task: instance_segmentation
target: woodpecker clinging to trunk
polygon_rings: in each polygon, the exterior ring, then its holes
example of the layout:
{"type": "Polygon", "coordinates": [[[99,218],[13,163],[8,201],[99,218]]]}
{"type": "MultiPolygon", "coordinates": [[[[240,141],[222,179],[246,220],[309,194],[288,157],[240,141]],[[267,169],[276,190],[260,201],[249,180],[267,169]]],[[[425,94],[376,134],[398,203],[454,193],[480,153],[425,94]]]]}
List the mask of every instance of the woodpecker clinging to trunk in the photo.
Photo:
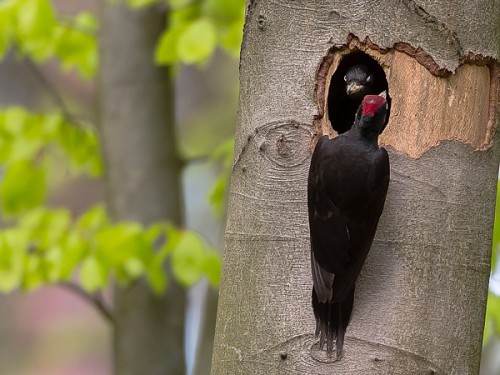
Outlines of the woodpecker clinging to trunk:
{"type": "Polygon", "coordinates": [[[389,182],[389,159],[386,150],[378,146],[378,136],[385,126],[388,106],[385,94],[364,96],[357,112],[353,126],[350,130],[332,139],[325,136],[319,139],[312,157],[308,180],[308,207],[310,231],[312,272],[313,282],[312,303],[317,325],[315,334],[320,336],[320,347],[323,348],[326,340],[328,354],[333,353],[333,342],[336,338],[336,360],[341,358],[345,332],[349,322],[353,304],[355,283],[372,243],[385,200],[389,182]]]}

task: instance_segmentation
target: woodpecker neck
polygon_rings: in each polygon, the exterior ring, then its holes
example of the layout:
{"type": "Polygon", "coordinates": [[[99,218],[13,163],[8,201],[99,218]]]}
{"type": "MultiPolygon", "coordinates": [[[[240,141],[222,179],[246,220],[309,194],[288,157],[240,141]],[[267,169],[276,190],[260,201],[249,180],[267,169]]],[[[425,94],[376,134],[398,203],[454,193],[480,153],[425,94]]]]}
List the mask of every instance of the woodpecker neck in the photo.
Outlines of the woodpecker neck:
{"type": "Polygon", "coordinates": [[[368,116],[356,118],[354,125],[351,129],[352,135],[369,143],[372,144],[378,145],[378,139],[380,128],[376,117],[368,116]]]}

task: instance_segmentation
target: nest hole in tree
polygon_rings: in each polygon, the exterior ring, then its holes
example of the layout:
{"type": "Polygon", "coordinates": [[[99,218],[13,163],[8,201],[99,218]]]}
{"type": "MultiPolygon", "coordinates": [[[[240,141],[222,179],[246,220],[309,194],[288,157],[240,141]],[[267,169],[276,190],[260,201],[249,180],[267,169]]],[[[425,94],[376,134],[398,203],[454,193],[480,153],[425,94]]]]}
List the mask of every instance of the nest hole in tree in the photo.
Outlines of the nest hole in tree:
{"type": "Polygon", "coordinates": [[[367,54],[359,50],[356,50],[343,56],[331,78],[328,89],[327,104],[329,121],[332,127],[338,134],[342,134],[351,128],[357,108],[352,103],[349,99],[346,93],[346,85],[344,77],[350,68],[359,64],[365,65],[374,77],[374,81],[373,94],[379,94],[385,90],[389,99],[388,82],[384,71],[380,64],[373,58],[367,54]]]}

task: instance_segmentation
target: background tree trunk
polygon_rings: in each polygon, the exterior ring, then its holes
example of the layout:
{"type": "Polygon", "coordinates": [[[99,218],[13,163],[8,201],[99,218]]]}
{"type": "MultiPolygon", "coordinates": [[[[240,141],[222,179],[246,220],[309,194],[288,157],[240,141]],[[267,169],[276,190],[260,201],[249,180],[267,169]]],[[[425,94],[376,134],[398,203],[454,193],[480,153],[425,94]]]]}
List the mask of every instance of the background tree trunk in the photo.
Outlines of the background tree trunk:
{"type": "Polygon", "coordinates": [[[218,297],[218,291],[208,289],[206,293],[202,318],[200,329],[199,340],[196,353],[195,364],[193,371],[193,375],[206,375],[210,374],[212,356],[216,317],[218,297]]]}
{"type": "Polygon", "coordinates": [[[225,249],[212,368],[212,374],[478,374],[490,259],[495,193],[500,149],[498,132],[499,71],[498,62],[500,43],[498,1],[488,0],[463,2],[449,1],[318,1],[281,1],[249,0],[241,58],[240,105],[225,243],[225,249]],[[310,245],[306,204],[306,185],[311,149],[318,133],[332,133],[325,108],[330,79],[342,55],[359,50],[376,59],[385,71],[393,101],[391,118],[381,140],[391,154],[391,181],[386,204],[372,249],[357,283],[353,315],[348,329],[343,360],[336,363],[315,349],[314,320],[311,305],[310,245]]]}
{"type": "MultiPolygon", "coordinates": [[[[102,41],[101,50],[102,62],[100,86],[100,111],[108,192],[108,203],[115,218],[137,220],[145,224],[167,219],[176,223],[181,223],[180,162],[175,151],[173,102],[174,98],[172,82],[166,70],[155,66],[153,62],[153,53],[156,42],[165,25],[165,14],[155,7],[137,11],[103,2],[102,17],[102,41]]],[[[155,296],[144,282],[139,282],[130,289],[117,288],[115,295],[114,359],[115,373],[120,375],[133,374],[161,375],[185,373],[183,332],[184,326],[185,292],[170,278],[167,295],[160,297],[155,296]]]]}

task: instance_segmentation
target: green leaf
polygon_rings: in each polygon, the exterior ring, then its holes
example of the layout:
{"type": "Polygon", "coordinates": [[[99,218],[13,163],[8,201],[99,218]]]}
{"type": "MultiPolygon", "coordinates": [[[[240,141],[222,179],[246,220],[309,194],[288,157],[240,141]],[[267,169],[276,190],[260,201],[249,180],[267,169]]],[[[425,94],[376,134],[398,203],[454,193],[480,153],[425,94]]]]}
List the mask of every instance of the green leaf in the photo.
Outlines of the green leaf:
{"type": "Polygon", "coordinates": [[[49,211],[42,209],[30,211],[19,220],[19,225],[29,231],[34,247],[40,251],[44,251],[58,243],[66,234],[71,223],[70,211],[63,209],[49,211]]]}
{"type": "Polygon", "coordinates": [[[96,247],[96,253],[107,268],[113,271],[118,282],[122,285],[128,285],[141,274],[146,266],[150,264],[154,256],[153,247],[145,240],[145,231],[138,223],[126,222],[106,227],[99,231],[95,237],[96,247]]]}
{"type": "Polygon", "coordinates": [[[105,268],[98,260],[95,256],[91,256],[86,258],[82,265],[80,272],[80,280],[82,285],[85,290],[89,292],[93,292],[97,290],[106,286],[107,282],[107,273],[105,268]]]}
{"type": "MultiPolygon", "coordinates": [[[[170,14],[169,21],[169,27],[176,27],[180,25],[187,25],[197,19],[201,18],[201,11],[200,2],[197,0],[186,0],[190,4],[179,5],[178,3],[174,6],[171,4],[173,10],[170,14]]],[[[179,3],[185,0],[183,0],[176,2],[179,3]]]]}
{"type": "Polygon", "coordinates": [[[44,269],[44,273],[45,279],[48,283],[53,283],[61,279],[63,258],[63,249],[59,246],[55,245],[57,246],[53,246],[46,251],[42,259],[42,264],[44,269]]]}
{"type": "Polygon", "coordinates": [[[143,231],[142,227],[138,223],[130,222],[125,222],[110,226],[105,227],[97,233],[95,238],[98,252],[100,257],[108,263],[110,267],[122,267],[129,259],[137,257],[142,259],[141,257],[149,248],[144,240],[143,231]]]}
{"type": "Polygon", "coordinates": [[[71,223],[71,218],[69,210],[65,209],[60,209],[56,210],[52,210],[46,217],[46,220],[43,228],[39,228],[39,231],[44,231],[39,234],[39,238],[43,238],[46,242],[48,246],[49,245],[60,240],[62,237],[68,230],[71,223]]]}
{"type": "Polygon", "coordinates": [[[80,169],[88,169],[91,175],[95,176],[99,175],[102,169],[100,156],[98,139],[95,130],[88,126],[84,126],[76,127],[66,123],[61,129],[57,137],[57,141],[62,149],[70,159],[74,165],[80,169]]]}
{"type": "Polygon", "coordinates": [[[225,141],[218,147],[214,151],[211,156],[213,160],[222,164],[222,171],[210,190],[209,201],[213,207],[217,215],[221,215],[223,212],[226,200],[232,162],[233,158],[234,142],[234,138],[232,137],[225,141]]]}
{"type": "Polygon", "coordinates": [[[143,263],[140,259],[136,258],[131,258],[126,260],[124,264],[124,268],[126,272],[131,279],[135,279],[141,276],[144,272],[145,268],[143,263]]]}
{"type": "Polygon", "coordinates": [[[495,270],[497,260],[498,256],[498,252],[500,248],[500,180],[497,185],[496,207],[495,210],[494,229],[493,234],[492,253],[491,266],[492,270],[495,270]]]}
{"type": "Polygon", "coordinates": [[[37,288],[43,284],[45,280],[44,276],[44,272],[42,268],[42,264],[40,256],[31,254],[25,257],[24,262],[24,273],[23,277],[22,284],[23,289],[28,290],[32,290],[37,288]]]}
{"type": "Polygon", "coordinates": [[[48,115],[42,117],[40,123],[36,125],[42,129],[43,135],[45,141],[50,141],[56,138],[64,124],[64,120],[63,116],[59,113],[56,113],[48,115]]]}
{"type": "Polygon", "coordinates": [[[173,9],[178,9],[183,8],[193,3],[193,0],[166,0],[169,6],[173,9]]]}
{"type": "Polygon", "coordinates": [[[145,237],[146,242],[152,246],[152,247],[156,245],[161,239],[165,234],[166,233],[166,229],[168,224],[161,222],[152,225],[147,229],[144,235],[145,237]]]}
{"type": "Polygon", "coordinates": [[[19,0],[17,11],[17,39],[22,42],[20,46],[23,51],[30,54],[36,61],[42,61],[49,57],[53,52],[54,45],[52,37],[56,23],[55,14],[50,0],[19,0]]]}
{"type": "Polygon", "coordinates": [[[24,108],[15,106],[13,107],[8,107],[4,112],[4,127],[8,133],[15,135],[19,135],[23,134],[26,124],[29,120],[29,114],[24,108]]]}
{"type": "Polygon", "coordinates": [[[18,17],[17,22],[17,29],[19,34],[24,37],[35,36],[40,37],[41,35],[45,36],[49,36],[55,23],[55,15],[51,3],[47,0],[18,0],[19,6],[17,14],[18,17]]]}
{"type": "Polygon", "coordinates": [[[32,115],[23,108],[19,107],[10,107],[4,111],[0,124],[2,135],[3,146],[8,148],[2,158],[5,161],[10,163],[20,161],[25,161],[29,159],[34,159],[44,145],[44,125],[39,116],[32,115]]]}
{"type": "Polygon", "coordinates": [[[12,38],[14,29],[17,4],[16,2],[9,0],[5,0],[0,2],[0,61],[3,59],[11,43],[12,38]]]}
{"type": "Polygon", "coordinates": [[[167,283],[167,276],[161,261],[155,261],[150,264],[146,271],[147,280],[155,294],[160,295],[164,293],[166,289],[167,283]]]}
{"type": "Polygon", "coordinates": [[[189,25],[179,37],[177,48],[177,53],[180,60],[187,64],[199,63],[204,61],[210,57],[214,51],[217,43],[216,29],[213,21],[208,18],[200,18],[189,25]]]}
{"type": "Polygon", "coordinates": [[[156,247],[156,242],[164,236],[162,245],[156,253],[155,253],[147,266],[146,275],[148,281],[153,291],[159,295],[164,293],[168,281],[165,269],[163,264],[166,257],[172,253],[179,243],[183,234],[173,226],[167,223],[161,223],[153,225],[149,228],[146,234],[147,239],[152,248],[156,247]]]}
{"type": "Polygon", "coordinates": [[[144,7],[149,6],[158,2],[160,0],[126,0],[129,6],[136,9],[144,7]]]}
{"type": "Polygon", "coordinates": [[[234,146],[234,137],[231,136],[219,145],[213,152],[211,156],[212,159],[222,161],[224,167],[227,168],[231,167],[232,162],[233,158],[234,146]]]}
{"type": "Polygon", "coordinates": [[[222,40],[222,45],[225,50],[234,57],[237,58],[239,57],[243,34],[243,29],[244,19],[235,22],[228,28],[222,40]]]}
{"type": "MultiPolygon", "coordinates": [[[[4,60],[3,59],[10,45],[11,37],[10,29],[8,24],[4,22],[0,22],[0,60],[4,60]]],[[[6,12],[1,8],[1,2],[0,4],[0,20],[4,21],[5,17],[4,13],[6,12]]]]}
{"type": "Polygon", "coordinates": [[[200,236],[190,231],[184,231],[179,242],[173,251],[171,260],[173,273],[177,280],[186,286],[190,286],[197,282],[201,278],[203,271],[203,263],[205,259],[205,246],[203,241],[200,236]]]}
{"type": "Polygon", "coordinates": [[[75,225],[79,230],[85,231],[94,232],[102,228],[109,223],[109,219],[106,212],[105,208],[101,203],[89,209],[83,214],[80,216],[75,225]]]}
{"type": "Polygon", "coordinates": [[[228,178],[223,172],[216,181],[213,185],[210,192],[209,201],[213,207],[217,215],[222,215],[224,208],[225,201],[227,193],[228,178]]]}
{"type": "Polygon", "coordinates": [[[28,241],[28,237],[25,231],[15,228],[17,229],[7,229],[0,232],[0,291],[5,292],[9,292],[20,286],[24,269],[24,264],[28,241]]]}
{"type": "Polygon", "coordinates": [[[209,250],[206,254],[202,265],[202,269],[208,280],[213,287],[220,285],[221,274],[221,270],[222,266],[220,256],[218,252],[214,250],[209,250]]]}
{"type": "Polygon", "coordinates": [[[64,26],[60,25],[56,28],[54,38],[55,50],[55,54],[60,58],[64,72],[76,68],[82,78],[89,79],[95,76],[98,66],[98,53],[97,42],[95,38],[87,33],[64,26]]]}
{"type": "Polygon", "coordinates": [[[239,19],[244,17],[245,4],[245,0],[203,0],[203,12],[213,18],[220,22],[226,22],[231,21],[235,19],[239,19]]]}
{"type": "Polygon", "coordinates": [[[0,192],[3,210],[6,215],[13,215],[21,213],[26,210],[40,206],[44,201],[46,194],[46,179],[44,169],[28,162],[18,162],[9,165],[6,172],[3,180],[0,186],[0,192]]]}
{"type": "Polygon", "coordinates": [[[89,243],[84,241],[74,232],[69,232],[61,241],[61,246],[63,250],[62,255],[61,267],[60,272],[60,280],[69,280],[72,276],[75,269],[80,262],[88,255],[89,251],[89,243]]]}
{"type": "Polygon", "coordinates": [[[155,254],[155,258],[157,258],[160,263],[176,248],[180,241],[183,235],[183,233],[170,224],[165,224],[165,240],[163,244],[160,248],[155,254]]]}
{"type": "Polygon", "coordinates": [[[172,26],[166,29],[161,35],[155,51],[155,63],[159,65],[168,65],[177,62],[178,58],[178,45],[180,36],[183,34],[186,28],[184,25],[176,27],[172,26]]]}
{"type": "Polygon", "coordinates": [[[500,337],[500,297],[490,292],[488,295],[487,305],[486,312],[486,316],[491,322],[493,326],[495,333],[500,337]]]}
{"type": "Polygon", "coordinates": [[[39,209],[34,209],[27,212],[19,218],[18,223],[18,227],[21,228],[29,233],[31,238],[31,233],[41,226],[45,219],[47,211],[43,208],[37,208],[39,209]]]}
{"type": "Polygon", "coordinates": [[[92,13],[83,11],[85,12],[80,12],[75,18],[74,22],[77,29],[87,33],[93,33],[97,32],[98,26],[98,22],[96,18],[92,13]]]}
{"type": "Polygon", "coordinates": [[[32,254],[27,262],[27,266],[31,267],[33,275],[26,274],[23,283],[24,287],[29,288],[37,287],[42,282],[54,283],[62,278],[63,272],[68,272],[65,268],[65,246],[71,221],[69,211],[64,209],[48,211],[41,208],[29,212],[21,217],[18,221],[18,228],[22,228],[29,236],[29,244],[32,254]]]}

